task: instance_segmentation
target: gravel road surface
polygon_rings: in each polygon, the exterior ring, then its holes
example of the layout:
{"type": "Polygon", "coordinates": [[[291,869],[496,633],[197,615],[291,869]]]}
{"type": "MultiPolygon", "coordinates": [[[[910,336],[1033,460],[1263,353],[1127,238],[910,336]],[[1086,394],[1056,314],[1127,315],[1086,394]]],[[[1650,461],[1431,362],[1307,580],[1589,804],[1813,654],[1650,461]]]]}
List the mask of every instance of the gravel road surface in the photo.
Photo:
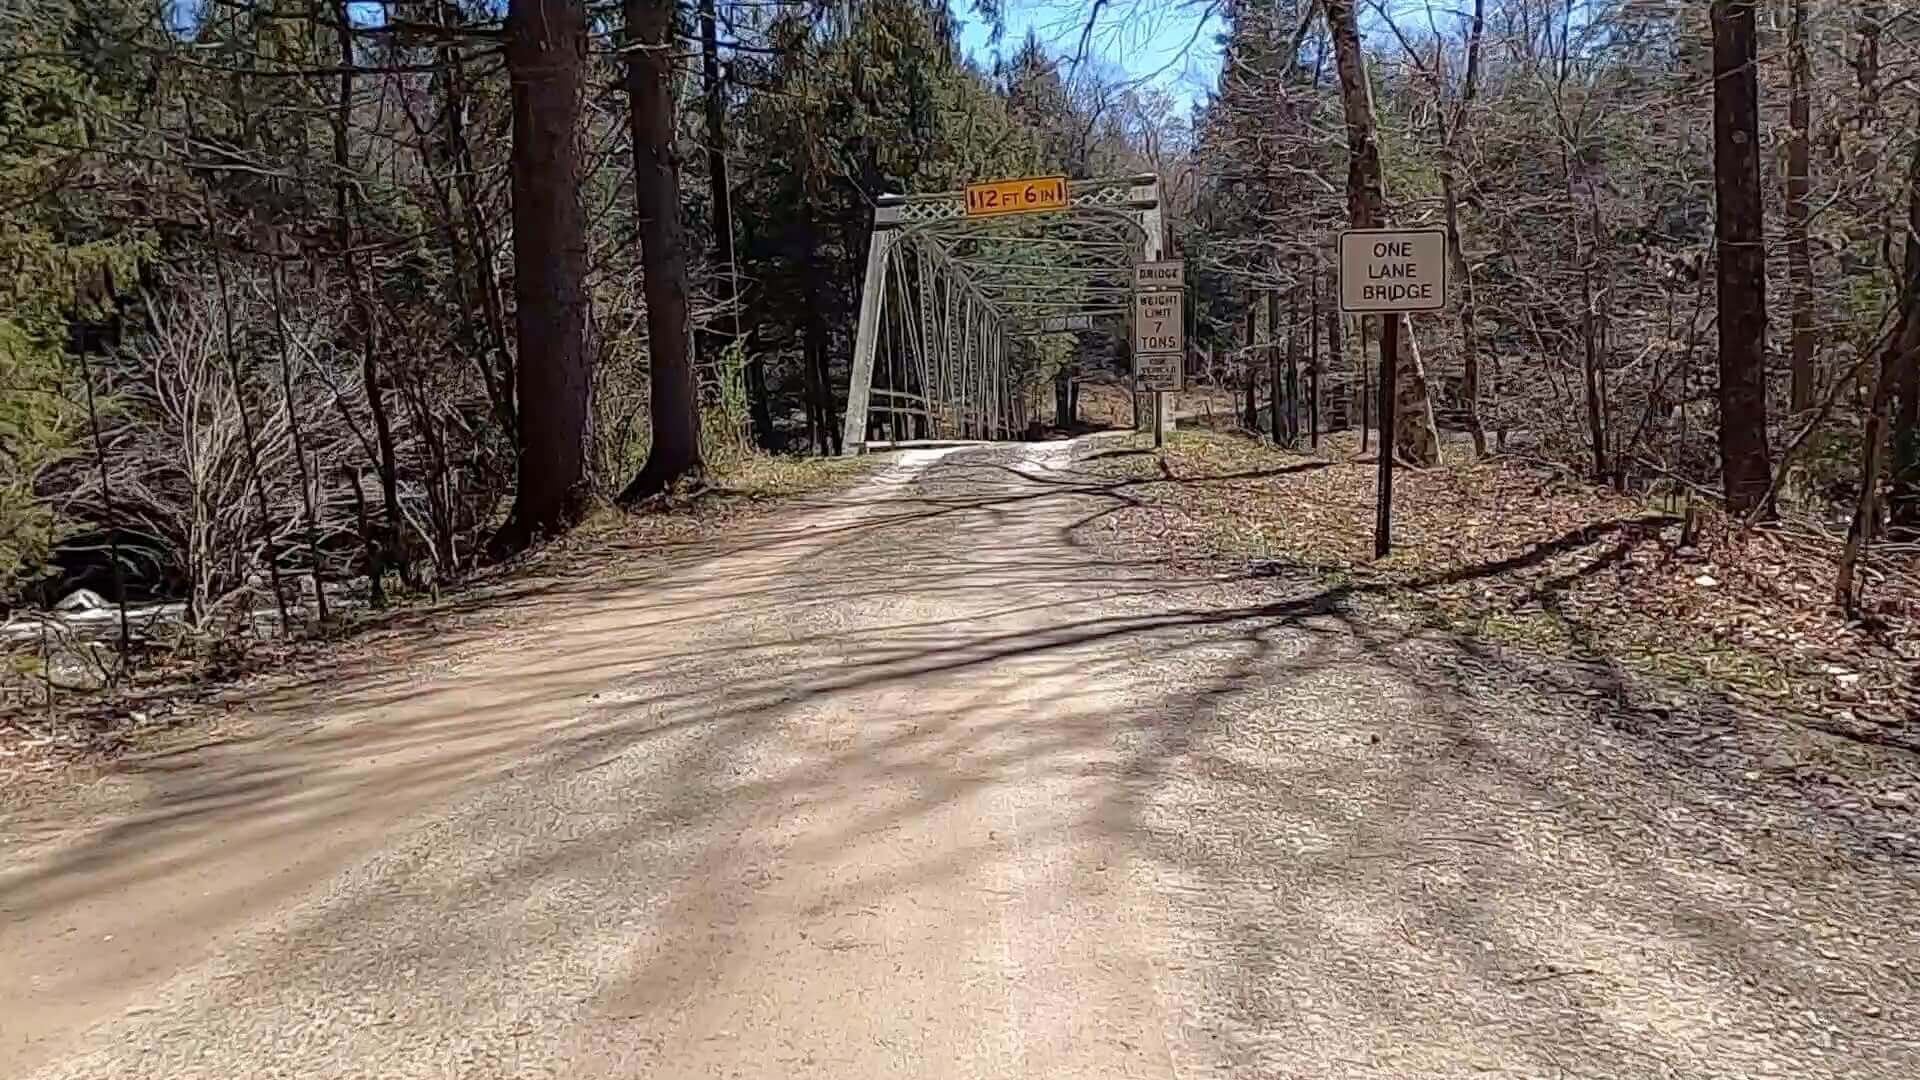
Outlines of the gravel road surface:
{"type": "Polygon", "coordinates": [[[1448,647],[1357,618],[1310,582],[1174,571],[1152,549],[1107,535],[1127,492],[1075,469],[1098,445],[910,451],[856,492],[813,500],[741,535],[615,579],[564,578],[502,604],[500,626],[443,642],[440,660],[276,690],[225,738],[127,763],[132,808],[68,835],[0,846],[0,1077],[994,1077],[1912,1077],[1920,1074],[1920,908],[1911,807],[1838,801],[1721,725],[1702,743],[1665,731],[1675,719],[1561,670],[1448,647]]]}

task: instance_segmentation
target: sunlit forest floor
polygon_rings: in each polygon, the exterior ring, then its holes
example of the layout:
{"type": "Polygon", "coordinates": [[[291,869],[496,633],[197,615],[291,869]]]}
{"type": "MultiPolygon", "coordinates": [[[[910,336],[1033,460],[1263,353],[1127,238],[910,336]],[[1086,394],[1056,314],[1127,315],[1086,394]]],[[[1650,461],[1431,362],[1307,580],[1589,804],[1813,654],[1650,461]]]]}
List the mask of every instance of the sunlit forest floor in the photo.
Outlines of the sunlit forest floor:
{"type": "Polygon", "coordinates": [[[1859,740],[1920,748],[1913,674],[1920,646],[1906,631],[1920,610],[1911,566],[1875,575],[1864,620],[1843,618],[1832,602],[1835,545],[1787,528],[1734,529],[1712,512],[1700,511],[1694,536],[1683,538],[1684,511],[1571,481],[1561,474],[1512,460],[1468,461],[1464,447],[1449,447],[1446,465],[1396,472],[1393,554],[1383,562],[1372,560],[1377,459],[1360,451],[1354,433],[1329,434],[1312,453],[1292,453],[1238,433],[1181,431],[1157,457],[1144,436],[1113,437],[1086,464],[1100,474],[1137,481],[1121,489],[1126,501],[1093,527],[1133,545],[1158,546],[1182,561],[1251,564],[1255,573],[1306,571],[1354,591],[1388,615],[1505,644],[1594,660],[1683,687],[1712,691],[1859,740]]]}

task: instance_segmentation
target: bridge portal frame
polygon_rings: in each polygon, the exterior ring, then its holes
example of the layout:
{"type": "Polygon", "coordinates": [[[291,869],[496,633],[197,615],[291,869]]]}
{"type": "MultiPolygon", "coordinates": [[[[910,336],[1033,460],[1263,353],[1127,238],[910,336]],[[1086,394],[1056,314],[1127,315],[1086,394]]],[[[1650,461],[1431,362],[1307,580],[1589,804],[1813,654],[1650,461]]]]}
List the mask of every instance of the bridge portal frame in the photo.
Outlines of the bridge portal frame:
{"type": "MultiPolygon", "coordinates": [[[[1012,439],[1027,427],[1026,396],[1012,368],[1014,339],[1037,332],[1047,318],[1078,315],[1130,317],[1134,264],[1160,260],[1165,248],[1158,177],[1142,175],[1068,181],[1068,206],[1059,210],[994,217],[968,217],[963,191],[879,197],[867,252],[844,420],[843,453],[863,453],[878,420],[896,442],[905,437],[941,439],[1012,439]],[[885,377],[876,385],[877,360],[885,377]]],[[[1156,399],[1154,415],[1165,415],[1156,399]]]]}

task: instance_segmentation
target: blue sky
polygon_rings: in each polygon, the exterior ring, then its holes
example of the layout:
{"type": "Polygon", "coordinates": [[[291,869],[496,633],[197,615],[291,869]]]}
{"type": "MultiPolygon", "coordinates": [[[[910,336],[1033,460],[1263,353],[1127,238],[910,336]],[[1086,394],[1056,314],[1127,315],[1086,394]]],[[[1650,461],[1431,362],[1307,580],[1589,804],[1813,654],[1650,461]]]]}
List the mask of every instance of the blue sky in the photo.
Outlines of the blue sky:
{"type": "MultiPolygon", "coordinates": [[[[1186,104],[1203,99],[1217,78],[1219,63],[1215,36],[1220,28],[1218,19],[1209,15],[1214,5],[1203,0],[1115,0],[1105,5],[1087,47],[1090,60],[1102,68],[1153,81],[1186,104]]],[[[1070,58],[1078,49],[1089,5],[1085,0],[1005,0],[1007,31],[997,50],[1001,54],[1011,53],[1031,30],[1052,54],[1070,58]]],[[[986,62],[996,53],[984,24],[969,17],[962,35],[963,48],[986,62]]],[[[964,4],[953,5],[964,14],[964,4]]]]}
{"type": "MultiPolygon", "coordinates": [[[[1087,43],[1088,61],[1101,71],[1147,80],[1164,89],[1186,105],[1203,99],[1215,84],[1219,70],[1219,54],[1215,38],[1221,29],[1216,0],[1108,0],[1087,43]]],[[[966,0],[955,0],[953,7],[963,18],[962,46],[982,62],[990,62],[995,53],[1008,54],[1032,31],[1055,56],[1071,57],[1078,51],[1090,6],[1089,0],[1003,0],[1007,32],[997,47],[990,42],[986,24],[970,16],[966,0]]],[[[350,5],[355,20],[372,23],[381,19],[381,5],[375,0],[358,0],[350,5]]],[[[198,7],[199,0],[176,0],[184,20],[198,7]]]]}

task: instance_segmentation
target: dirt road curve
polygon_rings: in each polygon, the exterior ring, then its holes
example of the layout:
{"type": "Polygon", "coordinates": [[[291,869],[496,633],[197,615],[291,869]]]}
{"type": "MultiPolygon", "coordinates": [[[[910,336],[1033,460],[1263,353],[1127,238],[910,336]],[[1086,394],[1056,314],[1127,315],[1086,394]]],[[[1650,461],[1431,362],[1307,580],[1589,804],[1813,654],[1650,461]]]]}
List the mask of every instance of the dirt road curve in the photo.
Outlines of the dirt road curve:
{"type": "Polygon", "coordinates": [[[724,547],[675,557],[613,589],[577,580],[513,601],[502,633],[447,644],[448,665],[305,686],[266,701],[241,737],[136,763],[137,808],[77,835],[29,846],[20,821],[0,881],[0,1076],[57,1077],[1349,1077],[1909,1077],[1920,1074],[1913,864],[1857,817],[1768,788],[1767,775],[1680,759],[1653,733],[1549,709],[1552,673],[1487,667],[1475,692],[1450,684],[1427,645],[1358,622],[1304,588],[1184,576],[1092,546],[1127,495],[1076,473],[1072,445],[911,457],[852,495],[830,498],[724,547]]]}

